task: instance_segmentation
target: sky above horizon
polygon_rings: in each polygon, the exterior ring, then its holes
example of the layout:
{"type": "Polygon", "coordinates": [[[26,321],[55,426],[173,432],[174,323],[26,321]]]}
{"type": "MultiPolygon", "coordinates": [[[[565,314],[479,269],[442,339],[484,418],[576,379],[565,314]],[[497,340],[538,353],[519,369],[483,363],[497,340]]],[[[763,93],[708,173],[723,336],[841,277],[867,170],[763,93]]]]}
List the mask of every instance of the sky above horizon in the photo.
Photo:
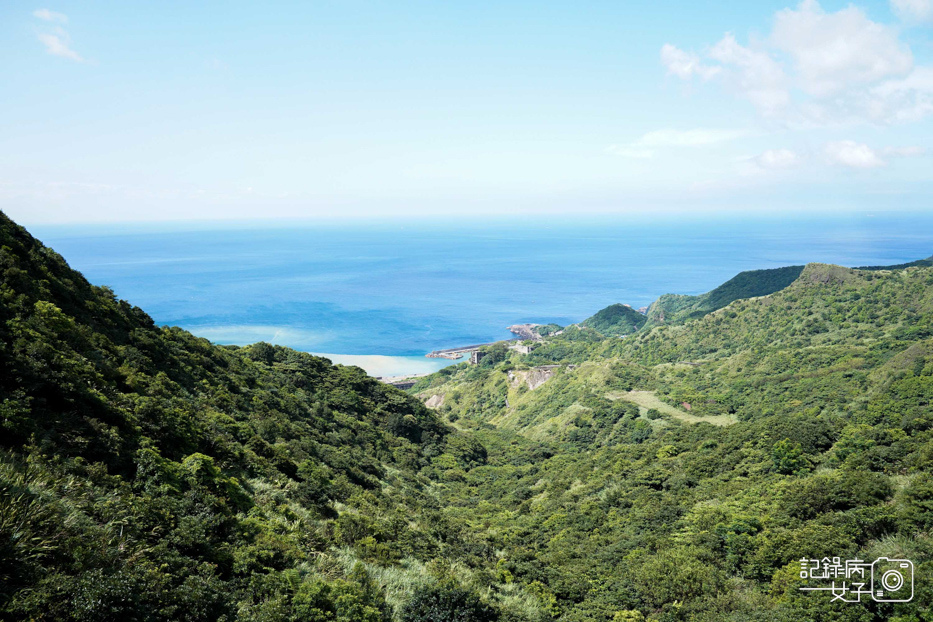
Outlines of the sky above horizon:
{"type": "Polygon", "coordinates": [[[35,4],[15,0],[0,4],[0,209],[23,224],[135,221],[504,216],[721,212],[740,214],[926,210],[933,185],[933,0],[892,0],[888,2],[651,2],[530,3],[320,2],[107,3],[94,1],[35,4]]]}

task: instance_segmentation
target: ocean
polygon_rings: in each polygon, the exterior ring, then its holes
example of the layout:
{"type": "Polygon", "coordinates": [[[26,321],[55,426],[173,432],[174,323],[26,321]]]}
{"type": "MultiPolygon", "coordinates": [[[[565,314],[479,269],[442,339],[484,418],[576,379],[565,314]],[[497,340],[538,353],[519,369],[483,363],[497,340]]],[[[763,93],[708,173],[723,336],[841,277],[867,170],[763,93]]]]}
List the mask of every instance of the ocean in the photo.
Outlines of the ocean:
{"type": "Polygon", "coordinates": [[[261,340],[327,356],[338,363],[359,365],[375,376],[426,373],[457,361],[424,358],[431,350],[511,338],[507,325],[530,322],[567,324],[580,321],[607,305],[622,301],[638,309],[665,293],[698,294],[709,290],[743,270],[816,262],[853,266],[901,263],[933,255],[933,214],[884,213],[818,217],[596,218],[550,217],[468,222],[398,222],[219,224],[34,226],[29,229],[94,283],[112,287],[117,295],[146,310],[159,324],[177,325],[217,343],[243,345],[261,340]]]}

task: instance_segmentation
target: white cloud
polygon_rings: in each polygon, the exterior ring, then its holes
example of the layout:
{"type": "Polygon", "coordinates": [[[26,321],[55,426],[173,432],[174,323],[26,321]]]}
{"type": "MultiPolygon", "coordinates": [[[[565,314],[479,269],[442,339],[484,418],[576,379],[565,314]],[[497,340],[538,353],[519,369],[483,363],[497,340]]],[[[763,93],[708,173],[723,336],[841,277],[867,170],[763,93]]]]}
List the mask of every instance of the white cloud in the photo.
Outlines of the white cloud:
{"type": "Polygon", "coordinates": [[[880,167],[886,164],[877,152],[867,145],[850,140],[828,142],[823,150],[831,163],[858,169],[867,169],[880,167]]]}
{"type": "Polygon", "coordinates": [[[903,79],[889,80],[873,87],[868,93],[867,111],[872,119],[905,122],[917,121],[933,113],[933,67],[916,67],[912,73],[903,79]]]}
{"type": "MultiPolygon", "coordinates": [[[[762,116],[796,125],[842,125],[856,123],[894,123],[915,121],[933,114],[933,66],[915,66],[910,48],[900,40],[896,27],[872,21],[861,9],[851,6],[829,13],[823,10],[816,0],[804,0],[796,8],[777,11],[772,31],[767,37],[748,45],[741,44],[732,33],[727,33],[701,56],[684,52],[668,43],[662,49],[662,58],[669,73],[686,80],[698,75],[706,80],[719,81],[753,104],[762,116]]],[[[911,6],[914,14],[920,15],[933,0],[894,0],[911,6]]]]}
{"type": "Polygon", "coordinates": [[[654,157],[658,149],[667,148],[706,146],[724,142],[748,136],[749,132],[745,130],[719,129],[708,128],[698,128],[687,130],[665,129],[650,131],[637,140],[626,144],[616,144],[608,146],[606,150],[610,154],[636,159],[648,159],[654,157]]]}
{"type": "Polygon", "coordinates": [[[928,23],[933,22],[933,0],[891,0],[891,6],[893,11],[904,21],[908,23],[928,23]]]}
{"type": "Polygon", "coordinates": [[[769,149],[752,159],[759,167],[766,169],[787,169],[795,167],[800,163],[801,157],[795,152],[789,149],[784,148],[780,149],[769,149]]]}
{"type": "Polygon", "coordinates": [[[759,109],[765,116],[772,116],[784,110],[790,102],[790,96],[787,86],[787,77],[783,69],[767,52],[753,49],[740,45],[731,33],[727,33],[708,53],[711,58],[720,62],[731,70],[726,75],[730,83],[759,109]]]}
{"type": "Polygon", "coordinates": [[[665,44],[661,50],[661,61],[667,70],[668,74],[673,74],[683,79],[687,79],[694,75],[699,75],[702,79],[707,80],[718,74],[722,70],[718,67],[710,66],[702,64],[698,55],[694,53],[689,53],[669,44],[665,44]]]}
{"type": "Polygon", "coordinates": [[[46,51],[52,55],[80,62],[85,61],[82,57],[70,47],[70,39],[65,31],[59,30],[57,34],[49,33],[41,33],[37,35],[40,42],[46,47],[46,51]]]}
{"type": "MultiPolygon", "coordinates": [[[[49,54],[79,62],[84,62],[83,58],[72,48],[70,38],[66,30],[60,26],[47,26],[51,31],[37,33],[37,38],[45,47],[49,54]]],[[[68,19],[66,15],[43,8],[32,12],[35,17],[47,22],[67,23],[68,19]]]]}
{"type": "Polygon", "coordinates": [[[826,14],[816,0],[803,0],[796,10],[785,9],[776,14],[774,28],[770,38],[776,48],[792,57],[804,91],[817,97],[831,96],[853,86],[875,83],[884,79],[906,75],[912,69],[913,61],[909,48],[898,40],[896,29],[872,21],[858,8],[851,6],[834,13],[826,14]]]}
{"type": "Polygon", "coordinates": [[[33,12],[33,16],[43,20],[53,22],[65,23],[69,20],[66,15],[43,8],[44,9],[39,9],[33,12]]]}
{"type": "Polygon", "coordinates": [[[747,136],[748,132],[743,130],[697,128],[688,130],[662,129],[649,132],[645,134],[639,139],[638,144],[649,147],[665,147],[672,146],[677,147],[707,145],[719,143],[747,136]]]}

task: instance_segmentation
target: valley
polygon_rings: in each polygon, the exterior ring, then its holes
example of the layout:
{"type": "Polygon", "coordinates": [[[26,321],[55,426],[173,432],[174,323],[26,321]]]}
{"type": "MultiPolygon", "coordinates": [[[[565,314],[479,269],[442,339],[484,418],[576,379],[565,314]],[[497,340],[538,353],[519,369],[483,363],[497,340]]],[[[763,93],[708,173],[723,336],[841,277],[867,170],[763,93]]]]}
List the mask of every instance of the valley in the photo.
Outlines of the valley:
{"type": "Polygon", "coordinates": [[[751,273],[686,306],[651,305],[647,317],[620,305],[576,326],[548,328],[526,353],[498,343],[480,348],[481,358],[417,378],[405,392],[370,378],[361,370],[277,345],[218,346],[178,328],[159,326],[144,312],[71,270],[63,258],[0,214],[0,576],[0,618],[12,620],[188,620],[412,622],[441,619],[522,621],[919,620],[930,617],[933,510],[933,268],[923,264],[868,271],[816,263],[786,271],[751,273]],[[916,567],[915,599],[907,603],[842,603],[800,590],[799,559],[826,557],[910,559],[916,567]]]}

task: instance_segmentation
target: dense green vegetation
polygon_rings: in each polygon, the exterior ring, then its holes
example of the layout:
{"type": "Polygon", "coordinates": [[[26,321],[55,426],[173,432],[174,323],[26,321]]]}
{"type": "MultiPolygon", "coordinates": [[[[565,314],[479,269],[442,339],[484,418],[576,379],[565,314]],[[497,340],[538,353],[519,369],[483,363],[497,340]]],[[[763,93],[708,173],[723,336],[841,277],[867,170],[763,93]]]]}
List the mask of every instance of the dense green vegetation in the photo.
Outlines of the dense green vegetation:
{"type": "Polygon", "coordinates": [[[634,333],[646,323],[647,318],[630,307],[623,304],[614,304],[601,310],[589,318],[581,322],[581,326],[595,330],[604,336],[609,337],[625,336],[634,333]]]}
{"type": "Polygon", "coordinates": [[[765,620],[931,620],[933,597],[933,266],[867,272],[824,265],[748,273],[677,317],[618,339],[591,325],[551,331],[530,355],[492,345],[479,365],[458,364],[421,380],[407,395],[350,368],[275,346],[218,347],[177,328],[157,327],[145,313],[86,280],[0,213],[0,620],[510,621],[765,620]],[[911,603],[833,603],[827,594],[800,592],[799,558],[907,558],[915,563],[915,597],[911,603]],[[438,405],[429,411],[416,396],[438,405]]]}
{"type": "Polygon", "coordinates": [[[620,341],[592,339],[583,331],[553,337],[529,356],[513,356],[491,368],[461,366],[424,380],[412,390],[425,397],[444,397],[439,411],[462,429],[472,431],[489,451],[486,465],[446,472],[448,513],[465,521],[492,546],[505,552],[501,572],[512,581],[537,588],[560,620],[658,619],[663,620],[915,620],[930,619],[933,503],[933,268],[915,268],[882,274],[811,263],[787,288],[769,296],[739,301],[686,324],[660,326],[620,341]],[[845,604],[799,591],[798,561],[801,557],[906,558],[916,563],[914,601],[908,604],[845,604]],[[558,364],[549,379],[532,390],[538,363],[558,364]]]}
{"type": "Polygon", "coordinates": [[[651,325],[676,323],[698,318],[724,307],[737,300],[771,294],[787,287],[799,276],[805,266],[790,266],[781,268],[745,271],[740,273],[728,281],[707,293],[696,296],[669,294],[663,295],[648,308],[648,317],[651,325]]]}
{"type": "MultiPolygon", "coordinates": [[[[446,517],[423,470],[435,459],[473,460],[483,449],[443,424],[416,399],[367,377],[360,369],[330,365],[325,359],[261,343],[248,348],[220,348],[177,328],[158,328],[143,311],[115,298],[109,289],[91,285],[57,256],[0,213],[0,613],[2,620],[306,620],[377,621],[396,617],[416,590],[454,579],[478,599],[473,567],[453,565],[489,553],[477,548],[446,517]]],[[[534,595],[514,588],[507,593],[482,596],[491,605],[508,613],[510,600],[534,611],[534,595]]]]}
{"type": "Polygon", "coordinates": [[[562,330],[564,328],[559,325],[554,323],[550,323],[545,325],[539,325],[534,328],[535,333],[542,337],[546,337],[562,330]]]}

